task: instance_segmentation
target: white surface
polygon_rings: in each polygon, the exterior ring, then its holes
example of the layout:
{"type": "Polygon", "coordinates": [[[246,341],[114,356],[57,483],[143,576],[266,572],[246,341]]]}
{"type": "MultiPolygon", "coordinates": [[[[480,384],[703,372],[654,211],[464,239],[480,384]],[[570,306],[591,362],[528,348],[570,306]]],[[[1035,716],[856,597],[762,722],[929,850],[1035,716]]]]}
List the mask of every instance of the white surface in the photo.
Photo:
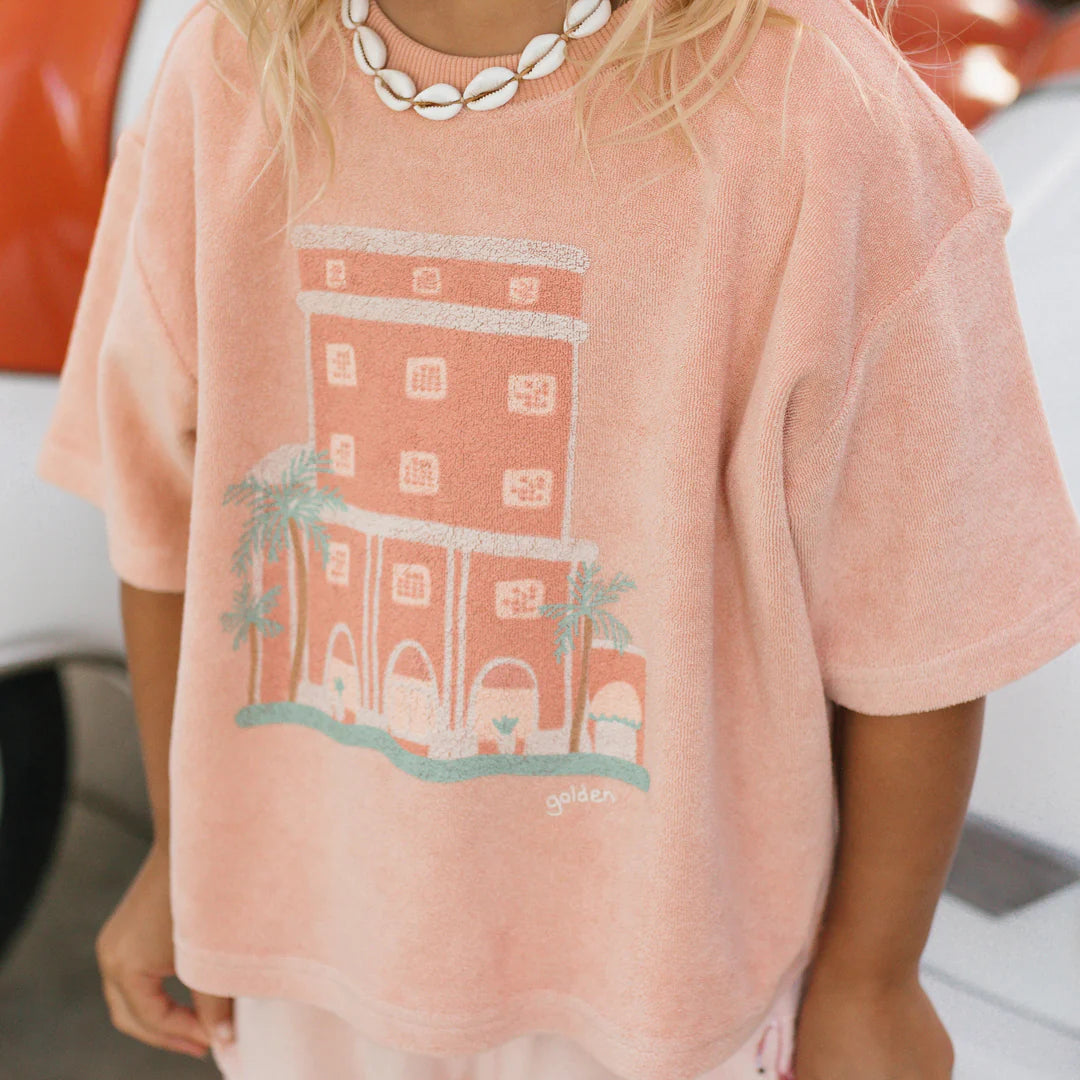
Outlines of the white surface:
{"type": "Polygon", "coordinates": [[[0,671],[58,653],[83,652],[120,653],[122,642],[119,613],[118,582],[107,560],[103,515],[93,505],[38,479],[32,470],[56,399],[57,380],[53,377],[0,373],[0,502],[6,527],[0,530],[0,660],[0,671]]]}
{"type": "Polygon", "coordinates": [[[924,958],[925,963],[943,975],[971,985],[999,1002],[1001,1007],[1075,1035],[1080,1043],[1080,884],[1060,890],[1007,916],[991,917],[972,906],[947,895],[940,901],[924,958]]]}
{"type": "MultiPolygon", "coordinates": [[[[997,919],[947,895],[941,899],[924,959],[925,982],[954,1039],[958,1057],[954,1080],[1077,1080],[1080,1076],[1080,888],[1078,884],[997,919]]],[[[1014,212],[1007,243],[1017,299],[1048,422],[1075,509],[1080,503],[1080,304],[1080,83],[1073,81],[1033,92],[990,119],[976,134],[998,169],[1014,212]]],[[[1080,787],[1076,779],[1080,753],[1080,649],[1074,648],[1024,678],[989,694],[982,751],[971,804],[972,811],[1080,856],[1080,787]]]]}
{"type": "MultiPolygon", "coordinates": [[[[32,470],[56,400],[57,378],[0,372],[0,507],[6,527],[0,531],[0,636],[0,671],[56,655],[86,652],[118,655],[122,649],[117,580],[108,563],[103,517],[94,506],[38,479],[32,470]]],[[[118,90],[110,150],[114,154],[118,132],[134,120],[152,86],[167,45],[180,21],[194,7],[194,0],[145,0],[136,19],[118,90]]]]}
{"type": "Polygon", "coordinates": [[[936,974],[932,968],[923,966],[922,981],[952,1038],[956,1057],[952,1080],[1075,1080],[1080,1074],[1080,1041],[1038,1022],[1002,1009],[984,999],[978,989],[972,990],[936,974]]]}
{"type": "MultiPolygon", "coordinates": [[[[1080,506],[1080,227],[1080,83],[1072,81],[1024,95],[1012,106],[994,115],[975,132],[1000,173],[1014,213],[1007,243],[1018,303],[1048,421],[1075,507],[1080,506]]],[[[1080,752],[1080,649],[1074,648],[1034,673],[989,695],[982,753],[971,804],[973,811],[1080,856],[1080,785],[1076,781],[1080,752]]]]}
{"type": "Polygon", "coordinates": [[[143,105],[152,86],[169,42],[181,21],[195,5],[195,0],[142,0],[129,41],[129,45],[120,77],[115,107],[110,149],[111,155],[115,153],[115,144],[120,131],[134,121],[143,105]]]}

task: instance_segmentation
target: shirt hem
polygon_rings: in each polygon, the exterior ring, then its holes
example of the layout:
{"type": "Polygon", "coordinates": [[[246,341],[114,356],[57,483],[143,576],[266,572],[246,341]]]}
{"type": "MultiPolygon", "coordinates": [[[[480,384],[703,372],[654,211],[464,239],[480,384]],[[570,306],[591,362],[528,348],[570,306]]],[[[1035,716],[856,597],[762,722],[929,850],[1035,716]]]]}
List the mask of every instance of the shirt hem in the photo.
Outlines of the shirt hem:
{"type": "Polygon", "coordinates": [[[202,949],[175,939],[176,974],[189,988],[221,996],[269,997],[299,1000],[334,1013],[355,1027],[365,1038],[406,1051],[437,1056],[484,1052],[530,1031],[552,1031],[576,1040],[602,1064],[627,1080],[694,1080],[736,1054],[775,1011],[784,994],[800,982],[805,970],[805,956],[801,956],[780,982],[766,1007],[740,1028],[701,1043],[675,1039],[633,1037],[576,996],[540,989],[506,1002],[488,1016],[473,1014],[454,1016],[425,1014],[385,1001],[367,998],[337,970],[307,958],[275,955],[246,956],[202,949]]]}
{"type": "Polygon", "coordinates": [[[49,439],[41,446],[35,468],[36,475],[44,481],[86,500],[106,514],[107,545],[110,564],[118,578],[140,589],[159,592],[181,593],[186,590],[186,566],[187,560],[186,537],[184,546],[132,544],[121,539],[108,526],[104,489],[99,461],[69,446],[49,439]]]}
{"type": "Polygon", "coordinates": [[[827,696],[847,709],[872,715],[898,715],[937,709],[975,699],[1031,673],[1080,642],[1080,580],[1057,593],[1051,601],[1012,624],[976,642],[953,649],[926,662],[889,668],[833,668],[825,680],[827,696]]]}
{"type": "Polygon", "coordinates": [[[104,499],[99,465],[96,460],[65,445],[48,439],[41,446],[36,463],[35,472],[38,478],[84,499],[101,509],[104,499]]]}

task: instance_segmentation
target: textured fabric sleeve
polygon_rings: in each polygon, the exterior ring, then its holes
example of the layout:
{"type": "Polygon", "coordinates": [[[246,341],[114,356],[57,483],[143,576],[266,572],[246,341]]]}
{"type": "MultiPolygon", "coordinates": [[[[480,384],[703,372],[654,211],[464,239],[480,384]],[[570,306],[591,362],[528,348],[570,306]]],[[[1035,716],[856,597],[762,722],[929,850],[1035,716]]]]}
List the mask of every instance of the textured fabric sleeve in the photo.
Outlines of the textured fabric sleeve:
{"type": "MultiPolygon", "coordinates": [[[[111,563],[119,577],[141,588],[183,592],[195,438],[196,381],[191,356],[185,356],[150,289],[140,252],[137,224],[145,197],[144,140],[129,129],[120,135],[108,180],[60,379],[57,402],[37,460],[37,475],[94,503],[104,511],[111,563]]],[[[183,258],[183,246],[173,249],[176,260],[183,258]]]]}
{"type": "Polygon", "coordinates": [[[825,695],[840,705],[867,714],[898,715],[940,708],[976,698],[1023,676],[1080,642],[1080,526],[1054,446],[1022,328],[1005,243],[1012,208],[1005,204],[976,206],[947,231],[922,274],[870,323],[857,346],[840,407],[811,451],[800,458],[789,481],[789,513],[825,695]]]}

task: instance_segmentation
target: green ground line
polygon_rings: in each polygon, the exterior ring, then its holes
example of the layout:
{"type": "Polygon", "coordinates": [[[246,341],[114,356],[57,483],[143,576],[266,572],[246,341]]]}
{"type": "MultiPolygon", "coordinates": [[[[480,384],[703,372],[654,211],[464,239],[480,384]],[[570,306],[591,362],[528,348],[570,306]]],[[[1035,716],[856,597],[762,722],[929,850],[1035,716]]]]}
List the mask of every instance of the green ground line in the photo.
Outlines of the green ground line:
{"type": "Polygon", "coordinates": [[[599,776],[628,783],[644,791],[649,789],[649,773],[643,766],[608,755],[592,753],[515,755],[511,754],[481,754],[455,759],[434,759],[411,753],[405,749],[387,732],[366,724],[342,724],[318,708],[291,702],[279,702],[245,706],[236,713],[236,723],[244,728],[279,723],[296,724],[316,729],[345,745],[365,747],[379,751],[398,767],[421,779],[443,782],[471,779],[482,776],[510,774],[544,776],[599,776]]]}

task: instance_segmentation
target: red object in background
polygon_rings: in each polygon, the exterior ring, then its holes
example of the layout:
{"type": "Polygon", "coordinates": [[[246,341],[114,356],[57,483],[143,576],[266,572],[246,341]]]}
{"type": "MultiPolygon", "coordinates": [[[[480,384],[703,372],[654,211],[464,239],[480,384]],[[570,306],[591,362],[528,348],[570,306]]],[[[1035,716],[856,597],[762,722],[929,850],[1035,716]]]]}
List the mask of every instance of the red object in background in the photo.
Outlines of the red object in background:
{"type": "MultiPolygon", "coordinates": [[[[1058,76],[1080,71],[1080,10],[1057,12],[1032,0],[902,0],[895,7],[890,26],[897,45],[922,79],[938,94],[969,129],[974,130],[994,112],[1012,103],[1025,89],[1058,76]]],[[[877,12],[885,13],[886,0],[874,0],[877,12]]],[[[867,12],[867,0],[852,0],[863,13],[867,12]]]]}
{"type": "MultiPolygon", "coordinates": [[[[913,68],[969,129],[974,129],[995,111],[1012,103],[1031,80],[1026,57],[1053,28],[1055,16],[1032,0],[900,0],[888,25],[896,42],[913,68]]],[[[877,12],[884,16],[887,0],[874,0],[877,12]]],[[[864,14],[868,11],[866,0],[852,0],[864,14]]]]}
{"type": "MultiPolygon", "coordinates": [[[[9,0],[0,11],[0,191],[0,370],[56,373],[62,364],[107,176],[115,94],[139,0],[62,0],[47,6],[9,0]]],[[[1080,69],[1080,9],[1058,14],[1034,0],[899,0],[891,22],[894,39],[916,71],[971,130],[1032,85],[1080,69]]],[[[866,14],[868,0],[850,0],[866,14]]],[[[881,13],[887,0],[872,0],[881,13]]]]}
{"type": "Polygon", "coordinates": [[[0,6],[0,260],[0,367],[10,371],[57,372],[63,360],[100,207],[110,159],[110,140],[116,89],[139,0],[63,0],[46,4],[7,1],[0,6]]]}
{"type": "Polygon", "coordinates": [[[1029,79],[1032,83],[1045,81],[1065,75],[1080,72],[1080,8],[1062,15],[1052,29],[1029,54],[1029,79]]]}
{"type": "MultiPolygon", "coordinates": [[[[900,0],[895,9],[892,22],[893,35],[908,58],[944,44],[959,47],[971,44],[999,45],[1022,53],[1054,19],[1051,13],[1031,0],[900,0]]],[[[884,13],[886,0],[877,0],[877,11],[884,13]]],[[[865,13],[867,5],[861,0],[855,0],[856,6],[865,13]]]]}

